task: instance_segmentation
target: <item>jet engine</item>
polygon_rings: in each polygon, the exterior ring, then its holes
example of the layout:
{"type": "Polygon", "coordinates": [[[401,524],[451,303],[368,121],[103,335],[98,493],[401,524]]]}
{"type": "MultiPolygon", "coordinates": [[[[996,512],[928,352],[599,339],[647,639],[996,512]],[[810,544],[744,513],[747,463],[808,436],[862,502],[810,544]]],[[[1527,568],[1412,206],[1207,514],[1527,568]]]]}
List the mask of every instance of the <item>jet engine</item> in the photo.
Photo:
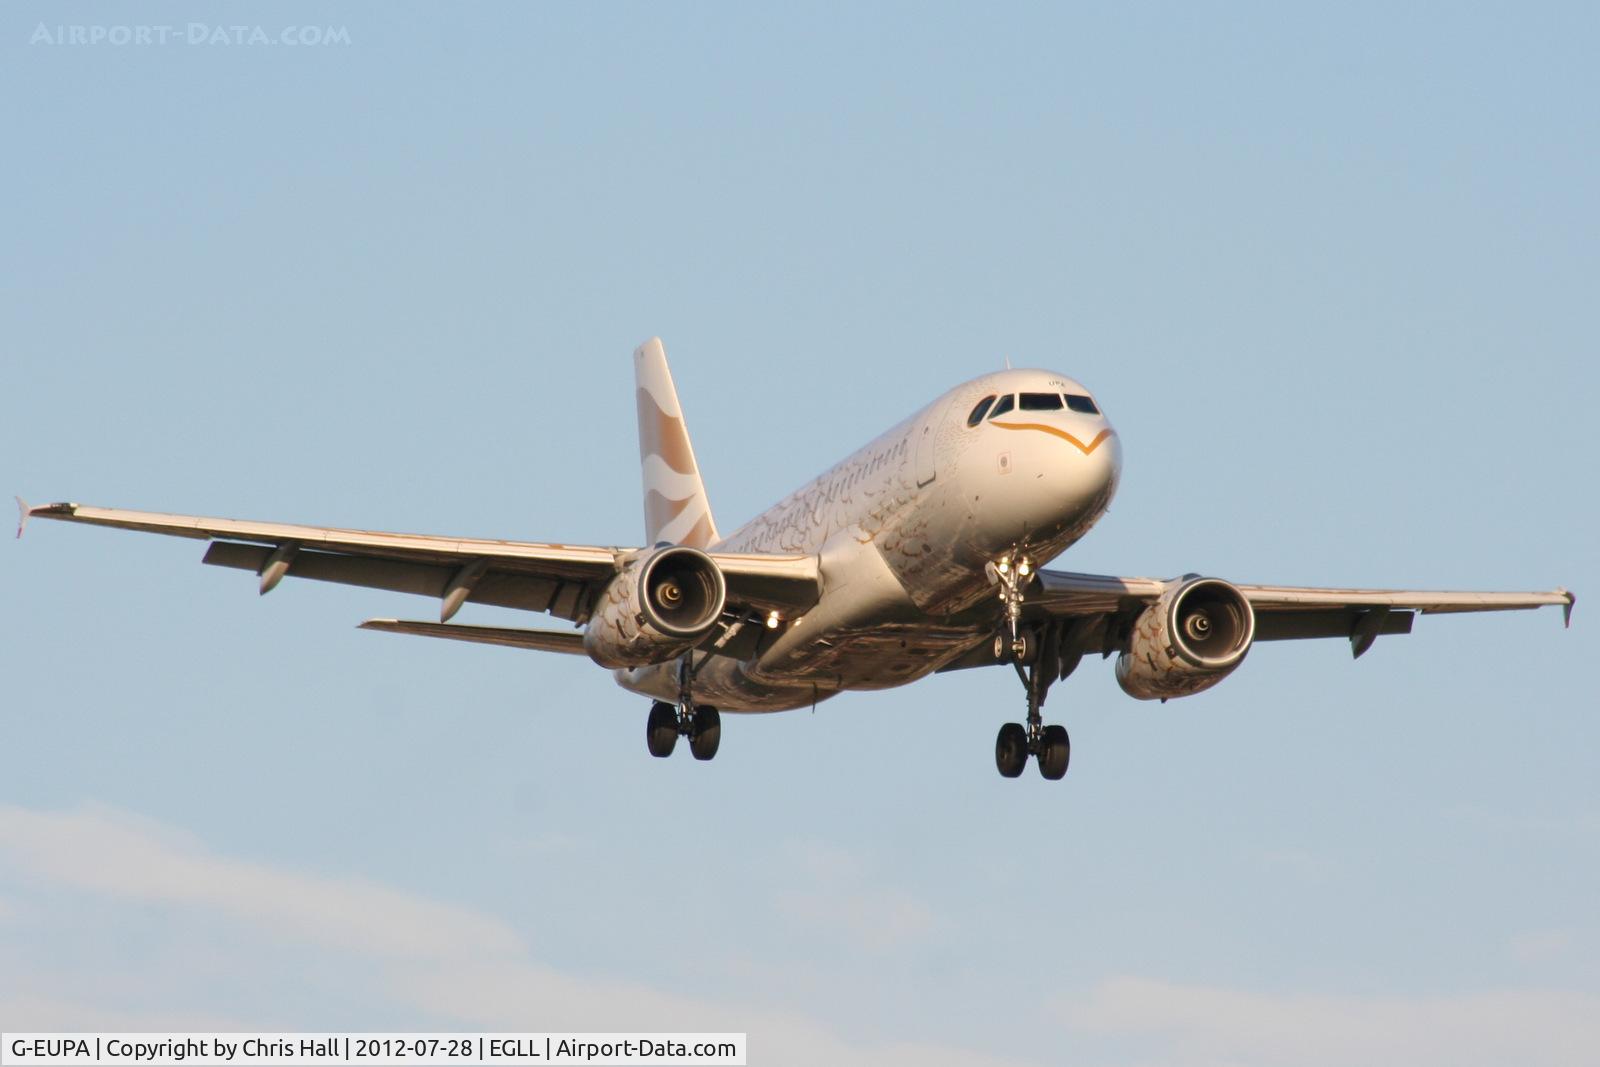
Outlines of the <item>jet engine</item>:
{"type": "Polygon", "coordinates": [[[1192,577],[1176,582],[1136,619],[1127,650],[1119,655],[1115,671],[1118,682],[1127,694],[1138,699],[1165,699],[1195,694],[1217,684],[1241,663],[1254,637],[1255,615],[1249,602],[1236,587],[1220,579],[1192,577]]]}
{"type": "Polygon", "coordinates": [[[609,668],[637,667],[669,661],[699,643],[716,622],[723,610],[726,594],[724,577],[715,562],[702,551],[682,545],[662,548],[631,560],[606,588],[593,611],[584,634],[584,649],[595,662],[609,668]]]}

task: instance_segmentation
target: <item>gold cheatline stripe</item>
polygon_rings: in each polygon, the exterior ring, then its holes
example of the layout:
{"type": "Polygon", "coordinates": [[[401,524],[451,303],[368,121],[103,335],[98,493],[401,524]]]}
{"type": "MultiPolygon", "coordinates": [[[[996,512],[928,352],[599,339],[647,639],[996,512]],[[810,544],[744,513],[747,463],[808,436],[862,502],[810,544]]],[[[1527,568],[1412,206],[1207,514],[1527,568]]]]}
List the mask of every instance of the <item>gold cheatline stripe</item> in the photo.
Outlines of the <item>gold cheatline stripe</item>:
{"type": "Polygon", "coordinates": [[[991,425],[1010,430],[1033,430],[1043,432],[1060,438],[1074,445],[1085,455],[1089,455],[1106,439],[1113,433],[1109,428],[1101,430],[1087,445],[1073,435],[1053,426],[1033,423],[1012,423],[992,422],[991,425]]]}

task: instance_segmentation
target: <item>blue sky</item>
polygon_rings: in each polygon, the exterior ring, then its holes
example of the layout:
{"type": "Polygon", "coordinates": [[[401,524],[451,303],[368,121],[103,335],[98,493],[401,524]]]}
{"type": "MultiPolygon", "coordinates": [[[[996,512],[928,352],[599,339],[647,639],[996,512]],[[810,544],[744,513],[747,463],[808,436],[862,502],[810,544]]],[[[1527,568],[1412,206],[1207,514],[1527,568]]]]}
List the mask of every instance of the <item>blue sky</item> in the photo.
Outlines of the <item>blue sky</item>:
{"type": "MultiPolygon", "coordinates": [[[[764,13],[725,6],[230,7],[227,24],[344,26],[347,46],[29,44],[39,25],[110,25],[93,5],[17,3],[0,10],[5,137],[0,472],[27,499],[467,535],[632,544],[642,534],[629,351],[650,334],[664,338],[720,524],[730,529],[953,383],[1012,361],[1064,370],[1093,388],[1125,441],[1124,483],[1107,519],[1063,560],[1075,570],[1301,583],[1596,591],[1595,283],[1600,274],[1600,119],[1593,8],[1354,5],[1321,14],[1267,5],[967,9],[881,5],[764,13]]],[[[1162,706],[1129,701],[1097,662],[1054,691],[1047,712],[1073,729],[1074,761],[1066,782],[1001,781],[991,765],[994,730],[1023,707],[1014,677],[977,670],[782,716],[728,718],[714,764],[645,755],[642,704],[587,661],[357,632],[370,615],[428,618],[429,601],[292,581],[262,600],[248,576],[202,567],[194,543],[41,523],[1,550],[0,1026],[19,1028],[747,1030],[754,1063],[1265,1064],[1585,1062],[1600,1040],[1600,815],[1591,668],[1599,651],[1585,612],[1428,619],[1354,663],[1338,641],[1262,647],[1217,690],[1162,706]]],[[[150,24],[215,23],[218,8],[172,5],[150,24]]],[[[539,623],[471,606],[459,621],[539,623]]]]}

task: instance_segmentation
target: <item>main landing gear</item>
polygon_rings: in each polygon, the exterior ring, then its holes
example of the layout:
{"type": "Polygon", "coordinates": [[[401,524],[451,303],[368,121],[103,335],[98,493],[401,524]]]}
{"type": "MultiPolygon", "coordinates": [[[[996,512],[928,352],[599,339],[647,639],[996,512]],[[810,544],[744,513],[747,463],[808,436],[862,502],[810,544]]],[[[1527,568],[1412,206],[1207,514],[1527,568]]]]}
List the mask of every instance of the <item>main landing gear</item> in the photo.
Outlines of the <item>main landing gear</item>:
{"type": "Polygon", "coordinates": [[[716,755],[720,741],[720,715],[715,707],[693,704],[691,692],[693,674],[687,654],[679,665],[679,699],[677,704],[658,701],[653,704],[647,719],[647,746],[651,755],[660,758],[671,756],[680,735],[688,737],[691,754],[697,760],[708,761],[716,755]]]}
{"type": "MultiPolygon", "coordinates": [[[[996,740],[995,759],[1000,775],[1014,779],[1022,774],[1030,756],[1036,757],[1041,776],[1049,780],[1058,780],[1065,776],[1070,760],[1070,739],[1066,728],[1058,724],[1043,725],[1038,701],[1034,699],[1031,687],[1027,725],[1011,722],[1001,726],[996,740]]],[[[1029,670],[1036,675],[1037,666],[1029,670]]]]}
{"type": "Polygon", "coordinates": [[[990,565],[990,576],[996,583],[1005,608],[1005,622],[993,641],[996,661],[1012,663],[1027,692],[1027,724],[1006,723],[999,729],[995,750],[996,766],[1002,776],[1012,778],[1020,777],[1030,756],[1036,757],[1041,776],[1051,781],[1063,778],[1070,762],[1070,738],[1064,726],[1043,724],[1041,710],[1049,688],[1058,677],[1064,678],[1076,665],[1076,655],[1069,664],[1062,654],[1062,635],[1054,625],[1042,631],[1025,627],[1021,621],[1025,587],[1033,571],[1031,561],[1019,549],[990,565]]]}

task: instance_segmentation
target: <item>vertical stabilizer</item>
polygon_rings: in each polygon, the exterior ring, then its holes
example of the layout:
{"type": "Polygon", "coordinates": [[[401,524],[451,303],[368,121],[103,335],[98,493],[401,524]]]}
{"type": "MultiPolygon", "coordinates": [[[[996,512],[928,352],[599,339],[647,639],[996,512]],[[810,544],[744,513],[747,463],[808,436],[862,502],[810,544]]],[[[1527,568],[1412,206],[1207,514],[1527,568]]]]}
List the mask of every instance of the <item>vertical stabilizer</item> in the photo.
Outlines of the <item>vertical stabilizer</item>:
{"type": "Polygon", "coordinates": [[[697,465],[660,338],[651,338],[634,351],[639,440],[642,469],[647,546],[665,542],[705,548],[720,540],[697,465]]]}

